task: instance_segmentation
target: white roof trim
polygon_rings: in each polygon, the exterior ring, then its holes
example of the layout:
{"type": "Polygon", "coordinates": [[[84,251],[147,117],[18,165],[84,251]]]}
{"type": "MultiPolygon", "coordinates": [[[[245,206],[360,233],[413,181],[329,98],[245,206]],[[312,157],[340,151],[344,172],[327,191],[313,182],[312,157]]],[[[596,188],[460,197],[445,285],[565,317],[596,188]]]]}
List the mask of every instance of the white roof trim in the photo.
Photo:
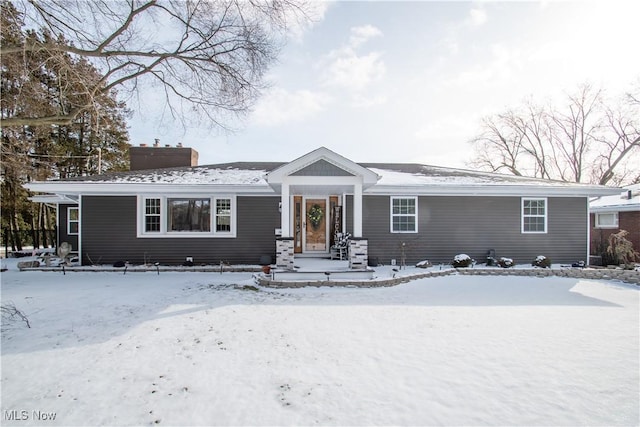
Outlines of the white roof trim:
{"type": "Polygon", "coordinates": [[[147,194],[158,193],[162,194],[167,193],[196,194],[202,193],[255,194],[275,194],[274,190],[268,185],[249,185],[245,184],[239,185],[227,184],[223,185],[209,184],[184,184],[162,183],[120,183],[77,181],[79,182],[60,182],[50,181],[48,182],[33,182],[25,184],[26,188],[32,191],[59,194],[106,195],[137,195],[143,193],[147,194]]]}
{"type": "Polygon", "coordinates": [[[28,198],[33,202],[37,203],[54,204],[78,204],[78,200],[75,200],[71,198],[67,197],[63,194],[46,194],[42,195],[36,195],[28,198]]]}
{"type": "Polygon", "coordinates": [[[583,187],[543,186],[521,185],[503,185],[493,184],[491,185],[427,185],[405,186],[401,185],[387,186],[378,185],[364,191],[364,194],[373,195],[413,195],[456,196],[513,196],[517,197],[540,196],[590,197],[607,194],[617,193],[617,189],[598,187],[583,187]]]}
{"type": "Polygon", "coordinates": [[[594,213],[613,212],[623,212],[640,211],[640,204],[631,204],[627,205],[610,205],[604,206],[590,207],[590,212],[594,213]]]}

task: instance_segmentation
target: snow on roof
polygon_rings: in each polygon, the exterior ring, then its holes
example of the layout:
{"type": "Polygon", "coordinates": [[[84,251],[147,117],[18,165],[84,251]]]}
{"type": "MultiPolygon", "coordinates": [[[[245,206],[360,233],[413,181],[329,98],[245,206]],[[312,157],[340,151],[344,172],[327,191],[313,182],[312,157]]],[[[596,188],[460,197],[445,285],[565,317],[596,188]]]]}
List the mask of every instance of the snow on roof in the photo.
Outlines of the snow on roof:
{"type": "MultiPolygon", "coordinates": [[[[596,196],[618,190],[608,187],[533,178],[434,166],[412,163],[358,163],[362,167],[367,168],[380,177],[379,181],[367,190],[372,194],[382,194],[389,191],[398,191],[398,188],[406,187],[416,191],[431,193],[436,192],[486,194],[495,192],[521,194],[523,187],[535,192],[544,192],[548,193],[549,189],[571,195],[583,195],[596,196]]],[[[98,175],[50,181],[42,183],[34,182],[28,184],[29,190],[45,192],[62,192],[67,195],[82,192],[81,186],[71,186],[67,184],[104,184],[110,186],[109,192],[117,191],[112,185],[126,184],[122,191],[132,191],[130,184],[139,184],[148,187],[157,185],[159,190],[162,185],[173,184],[192,187],[197,192],[200,185],[214,185],[242,188],[246,191],[264,191],[271,188],[267,180],[268,174],[286,164],[281,162],[236,162],[221,164],[109,173],[98,175]]],[[[92,191],[97,191],[97,187],[92,187],[92,191]]]]}
{"type": "Polygon", "coordinates": [[[200,167],[196,167],[189,171],[177,171],[157,172],[147,175],[134,175],[117,179],[111,182],[134,182],[147,183],[151,182],[179,184],[232,184],[241,185],[262,184],[266,185],[264,178],[266,171],[262,170],[218,169],[212,169],[200,167]]]}
{"type": "Polygon", "coordinates": [[[99,175],[75,178],[68,181],[81,182],[127,183],[187,184],[232,185],[267,185],[265,174],[274,167],[275,163],[230,163],[225,164],[188,167],[183,167],[111,173],[99,175]]]}
{"type": "Polygon", "coordinates": [[[624,188],[622,192],[618,195],[605,196],[599,197],[590,201],[590,209],[593,211],[603,211],[608,210],[612,211],[621,210],[640,210],[640,184],[634,184],[624,188]]]}
{"type": "MultiPolygon", "coordinates": [[[[284,164],[275,162],[240,162],[211,165],[110,173],[99,175],[74,178],[60,181],[87,182],[122,183],[152,183],[234,185],[267,185],[265,177],[269,172],[284,164]]],[[[505,185],[535,185],[556,186],[581,185],[557,181],[492,173],[423,165],[419,164],[387,163],[365,163],[360,165],[366,167],[381,177],[377,184],[393,186],[402,185],[431,185],[435,184],[468,185],[500,184],[505,185]]]]}
{"type": "Polygon", "coordinates": [[[398,186],[403,185],[457,185],[455,186],[466,185],[472,186],[492,184],[507,185],[565,186],[574,185],[581,185],[559,181],[547,180],[536,178],[517,176],[450,168],[413,164],[367,164],[366,167],[381,176],[378,185],[398,186]]]}

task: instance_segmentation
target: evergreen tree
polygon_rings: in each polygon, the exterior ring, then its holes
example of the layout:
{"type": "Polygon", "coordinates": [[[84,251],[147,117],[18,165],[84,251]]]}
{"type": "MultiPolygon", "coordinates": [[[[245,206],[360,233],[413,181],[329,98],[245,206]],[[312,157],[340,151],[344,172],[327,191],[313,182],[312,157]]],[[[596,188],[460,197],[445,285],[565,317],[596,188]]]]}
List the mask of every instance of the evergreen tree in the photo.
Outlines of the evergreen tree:
{"type": "MultiPolygon", "coordinates": [[[[68,54],[51,56],[45,50],[1,55],[0,117],[4,119],[18,114],[37,115],[60,114],[86,102],[88,96],[92,96],[92,108],[84,110],[69,125],[21,126],[1,127],[1,162],[2,228],[5,241],[15,250],[21,250],[25,242],[36,246],[53,244],[52,238],[37,234],[34,230],[51,229],[54,225],[53,213],[44,205],[29,202],[29,193],[21,185],[27,181],[51,178],[66,178],[98,173],[110,170],[123,170],[127,168],[126,153],[129,146],[126,119],[129,113],[124,103],[117,101],[115,91],[105,92],[96,97],[87,93],[87,86],[95,87],[102,78],[97,69],[85,59],[77,59],[68,54]]],[[[24,30],[22,16],[10,2],[3,1],[0,10],[1,45],[27,42],[64,43],[64,40],[54,40],[47,31],[24,30]]]]}

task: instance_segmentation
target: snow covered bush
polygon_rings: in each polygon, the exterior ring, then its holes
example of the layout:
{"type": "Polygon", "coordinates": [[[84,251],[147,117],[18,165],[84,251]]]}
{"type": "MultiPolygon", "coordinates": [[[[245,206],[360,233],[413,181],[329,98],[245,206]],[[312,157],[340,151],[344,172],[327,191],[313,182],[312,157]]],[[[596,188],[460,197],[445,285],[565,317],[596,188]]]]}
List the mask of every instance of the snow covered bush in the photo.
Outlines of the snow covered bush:
{"type": "Polygon", "coordinates": [[[532,266],[543,268],[550,268],[551,266],[551,260],[543,255],[540,255],[536,257],[536,259],[532,262],[532,266]]]}
{"type": "Polygon", "coordinates": [[[633,263],[636,259],[640,259],[640,253],[634,250],[632,242],[627,239],[629,232],[625,230],[621,230],[617,233],[609,235],[608,241],[607,254],[610,255],[616,264],[624,264],[624,265],[633,263]]]}
{"type": "Polygon", "coordinates": [[[471,257],[469,255],[465,254],[459,254],[455,256],[453,261],[452,261],[451,265],[456,268],[463,267],[467,267],[471,265],[472,265],[473,261],[471,257]]]}
{"type": "Polygon", "coordinates": [[[416,265],[417,268],[427,268],[432,267],[432,263],[428,260],[425,260],[418,262],[416,265]]]}
{"type": "Polygon", "coordinates": [[[514,266],[514,262],[513,259],[508,258],[504,257],[500,257],[496,264],[503,268],[509,268],[514,266]]]}

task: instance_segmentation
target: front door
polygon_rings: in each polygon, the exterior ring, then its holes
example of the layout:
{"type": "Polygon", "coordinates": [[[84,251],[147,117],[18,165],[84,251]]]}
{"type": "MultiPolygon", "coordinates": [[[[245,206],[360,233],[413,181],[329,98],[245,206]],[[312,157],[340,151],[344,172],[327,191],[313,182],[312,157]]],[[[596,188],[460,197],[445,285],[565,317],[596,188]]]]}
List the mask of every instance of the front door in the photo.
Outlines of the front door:
{"type": "Polygon", "coordinates": [[[326,253],[328,250],[327,238],[328,234],[327,202],[327,198],[306,198],[304,202],[304,234],[303,232],[304,240],[303,244],[304,248],[304,252],[313,252],[326,253]]]}

